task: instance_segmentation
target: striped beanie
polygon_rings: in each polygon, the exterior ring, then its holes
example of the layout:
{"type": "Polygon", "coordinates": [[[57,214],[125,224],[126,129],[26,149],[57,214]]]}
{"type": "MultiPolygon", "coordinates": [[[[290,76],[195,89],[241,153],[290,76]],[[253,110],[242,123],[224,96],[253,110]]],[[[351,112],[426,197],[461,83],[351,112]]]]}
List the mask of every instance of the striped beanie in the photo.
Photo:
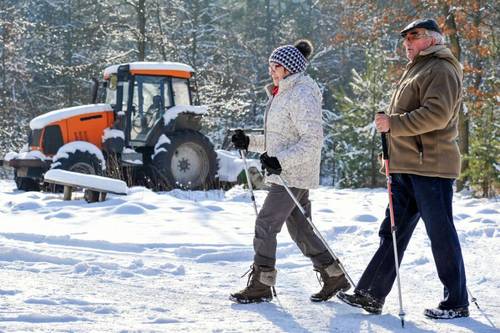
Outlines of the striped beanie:
{"type": "Polygon", "coordinates": [[[291,73],[296,73],[305,71],[307,64],[307,60],[301,52],[295,46],[289,45],[279,47],[274,50],[269,58],[269,62],[277,63],[281,65],[291,73]]]}

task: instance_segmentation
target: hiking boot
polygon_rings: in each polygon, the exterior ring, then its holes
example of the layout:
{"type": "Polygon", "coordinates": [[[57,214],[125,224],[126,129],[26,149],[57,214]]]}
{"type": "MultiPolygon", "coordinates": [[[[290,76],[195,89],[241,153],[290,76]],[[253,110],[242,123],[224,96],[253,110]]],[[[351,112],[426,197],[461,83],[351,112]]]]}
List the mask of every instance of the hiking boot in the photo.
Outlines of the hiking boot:
{"type": "Polygon", "coordinates": [[[319,274],[321,279],[320,284],[322,284],[322,289],[318,292],[310,296],[310,300],[313,302],[320,302],[329,300],[332,297],[339,291],[345,291],[349,290],[351,286],[344,274],[337,264],[333,264],[316,270],[319,274]]]}
{"type": "Polygon", "coordinates": [[[250,268],[242,277],[249,273],[247,284],[247,287],[236,293],[230,294],[230,300],[239,303],[245,304],[249,303],[270,302],[273,297],[273,290],[276,297],[276,294],[274,288],[277,271],[273,269],[268,269],[260,267],[254,264],[250,268]]]}
{"type": "Polygon", "coordinates": [[[439,308],[429,309],[425,309],[424,311],[424,315],[429,318],[438,319],[451,319],[463,317],[467,317],[469,316],[469,312],[468,307],[460,307],[452,309],[444,309],[439,306],[437,307],[439,308]]]}
{"type": "Polygon", "coordinates": [[[352,306],[364,309],[366,311],[373,314],[381,314],[383,305],[383,302],[379,301],[368,294],[362,294],[356,291],[352,295],[341,292],[338,293],[337,297],[344,302],[352,306]]]}

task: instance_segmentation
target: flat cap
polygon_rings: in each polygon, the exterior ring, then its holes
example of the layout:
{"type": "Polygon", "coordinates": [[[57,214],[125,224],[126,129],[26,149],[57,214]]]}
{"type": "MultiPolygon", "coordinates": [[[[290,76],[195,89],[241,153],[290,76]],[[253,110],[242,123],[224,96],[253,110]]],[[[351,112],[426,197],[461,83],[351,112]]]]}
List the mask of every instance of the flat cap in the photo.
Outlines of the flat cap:
{"type": "Polygon", "coordinates": [[[417,28],[424,28],[428,30],[435,31],[439,33],[442,33],[436,21],[432,19],[419,19],[414,21],[407,25],[404,29],[400,31],[400,35],[403,37],[411,30],[417,28]]]}

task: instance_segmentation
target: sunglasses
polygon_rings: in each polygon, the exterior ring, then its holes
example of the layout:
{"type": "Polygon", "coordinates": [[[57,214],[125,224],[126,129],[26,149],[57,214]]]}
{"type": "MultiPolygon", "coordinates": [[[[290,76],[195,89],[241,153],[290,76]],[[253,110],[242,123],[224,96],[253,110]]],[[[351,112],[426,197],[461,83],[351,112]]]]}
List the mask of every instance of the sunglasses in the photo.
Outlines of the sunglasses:
{"type": "Polygon", "coordinates": [[[428,37],[430,37],[425,33],[420,33],[417,31],[411,31],[407,33],[403,35],[402,34],[403,41],[405,40],[409,42],[412,42],[416,40],[421,39],[428,37]]]}

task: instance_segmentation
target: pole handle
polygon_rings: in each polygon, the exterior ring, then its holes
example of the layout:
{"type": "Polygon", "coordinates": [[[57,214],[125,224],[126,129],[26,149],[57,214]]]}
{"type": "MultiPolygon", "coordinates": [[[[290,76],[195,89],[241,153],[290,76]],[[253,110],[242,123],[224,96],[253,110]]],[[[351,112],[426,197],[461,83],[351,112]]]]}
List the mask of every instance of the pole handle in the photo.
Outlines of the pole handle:
{"type": "Polygon", "coordinates": [[[387,142],[386,133],[381,133],[382,146],[383,154],[383,158],[384,160],[388,160],[389,159],[388,150],[387,142]]]}
{"type": "MultiPolygon", "coordinates": [[[[381,134],[382,145],[383,153],[383,159],[385,160],[389,160],[389,156],[388,151],[386,132],[382,133],[381,134]]],[[[384,112],[380,111],[381,112],[377,112],[377,114],[385,114],[384,112]]]]}

